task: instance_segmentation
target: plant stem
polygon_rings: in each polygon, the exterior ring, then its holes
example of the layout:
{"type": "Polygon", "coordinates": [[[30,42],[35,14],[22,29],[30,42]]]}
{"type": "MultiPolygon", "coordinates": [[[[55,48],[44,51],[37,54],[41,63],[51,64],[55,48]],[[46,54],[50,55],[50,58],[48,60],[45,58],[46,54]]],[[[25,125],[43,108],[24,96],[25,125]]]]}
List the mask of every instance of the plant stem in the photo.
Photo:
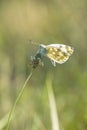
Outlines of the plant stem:
{"type": "Polygon", "coordinates": [[[52,86],[52,80],[49,74],[47,77],[47,79],[46,84],[48,92],[49,104],[50,108],[50,112],[52,125],[52,130],[60,130],[59,122],[57,110],[55,98],[52,86]]]}
{"type": "Polygon", "coordinates": [[[16,99],[10,112],[9,115],[7,123],[6,130],[9,130],[10,124],[12,117],[14,111],[17,104],[20,99],[20,97],[21,97],[26,86],[32,75],[33,69],[32,69],[31,73],[29,75],[24,83],[24,84],[20,90],[16,99]]]}

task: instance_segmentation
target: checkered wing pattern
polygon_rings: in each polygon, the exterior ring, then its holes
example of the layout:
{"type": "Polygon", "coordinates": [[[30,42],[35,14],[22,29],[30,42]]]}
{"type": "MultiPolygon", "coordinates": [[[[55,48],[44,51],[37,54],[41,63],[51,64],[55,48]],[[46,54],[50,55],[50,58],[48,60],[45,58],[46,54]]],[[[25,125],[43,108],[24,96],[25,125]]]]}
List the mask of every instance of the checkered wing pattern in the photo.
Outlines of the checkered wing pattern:
{"type": "Polygon", "coordinates": [[[46,56],[52,60],[53,61],[57,63],[61,64],[67,61],[73,52],[75,50],[70,46],[65,45],[61,44],[49,44],[51,45],[47,45],[45,48],[47,53],[46,52],[46,56]]]}

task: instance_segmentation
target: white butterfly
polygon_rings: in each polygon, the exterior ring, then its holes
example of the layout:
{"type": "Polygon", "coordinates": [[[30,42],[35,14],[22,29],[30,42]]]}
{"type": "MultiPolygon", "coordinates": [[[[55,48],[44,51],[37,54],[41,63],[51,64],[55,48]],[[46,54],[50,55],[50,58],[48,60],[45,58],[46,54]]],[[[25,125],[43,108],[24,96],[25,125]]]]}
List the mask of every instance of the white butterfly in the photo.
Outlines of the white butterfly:
{"type": "Polygon", "coordinates": [[[67,61],[73,52],[75,50],[70,46],[62,44],[55,44],[45,45],[41,44],[40,47],[39,53],[42,55],[46,56],[47,57],[51,60],[53,65],[56,66],[56,62],[57,63],[61,64],[67,61]]]}

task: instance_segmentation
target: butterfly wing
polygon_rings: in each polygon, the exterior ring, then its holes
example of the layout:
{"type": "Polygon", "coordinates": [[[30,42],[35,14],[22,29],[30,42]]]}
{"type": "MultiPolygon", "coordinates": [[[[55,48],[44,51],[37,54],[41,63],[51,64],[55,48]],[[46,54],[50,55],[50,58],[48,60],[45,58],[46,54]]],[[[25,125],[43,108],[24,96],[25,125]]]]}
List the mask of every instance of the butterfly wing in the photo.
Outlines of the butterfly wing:
{"type": "Polygon", "coordinates": [[[53,44],[46,46],[47,53],[46,56],[55,62],[59,63],[60,64],[61,64],[67,61],[73,52],[75,50],[71,47],[66,45],[60,44],[53,44]]]}

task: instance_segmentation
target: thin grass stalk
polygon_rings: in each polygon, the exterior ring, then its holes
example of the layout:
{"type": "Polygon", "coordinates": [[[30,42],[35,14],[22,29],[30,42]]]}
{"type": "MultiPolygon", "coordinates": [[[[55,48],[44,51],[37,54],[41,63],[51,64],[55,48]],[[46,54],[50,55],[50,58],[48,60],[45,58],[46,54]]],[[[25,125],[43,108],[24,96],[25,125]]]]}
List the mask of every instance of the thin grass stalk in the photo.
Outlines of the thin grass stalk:
{"type": "Polygon", "coordinates": [[[52,82],[50,76],[47,76],[50,78],[47,78],[46,84],[48,92],[49,103],[50,111],[51,118],[52,126],[52,130],[60,130],[59,123],[58,115],[57,110],[55,98],[52,87],[52,82]]]}
{"type": "Polygon", "coordinates": [[[26,86],[32,75],[33,69],[32,69],[31,73],[29,75],[23,85],[19,92],[17,97],[10,112],[9,115],[7,123],[6,130],[9,130],[10,125],[12,118],[12,116],[14,112],[16,106],[21,97],[26,86]]]}

